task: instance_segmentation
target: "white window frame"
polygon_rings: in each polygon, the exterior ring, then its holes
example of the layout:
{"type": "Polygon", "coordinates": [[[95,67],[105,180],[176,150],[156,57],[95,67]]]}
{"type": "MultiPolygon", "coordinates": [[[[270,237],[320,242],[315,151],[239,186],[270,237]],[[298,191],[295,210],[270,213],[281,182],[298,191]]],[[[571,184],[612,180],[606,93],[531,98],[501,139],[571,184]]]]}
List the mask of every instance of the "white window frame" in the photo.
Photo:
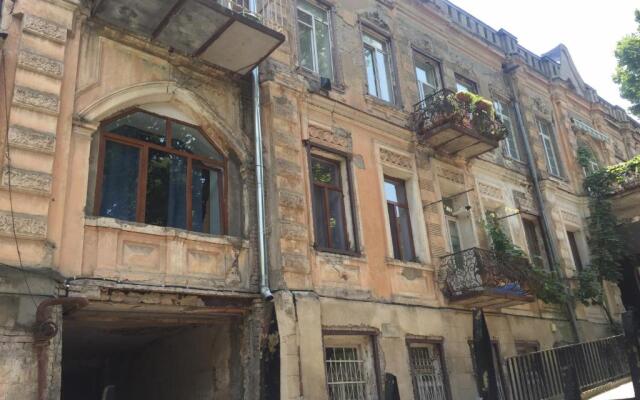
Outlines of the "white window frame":
{"type": "Polygon", "coordinates": [[[362,32],[363,50],[363,58],[365,73],[365,80],[368,94],[386,102],[393,103],[395,99],[394,88],[394,83],[393,72],[391,64],[390,40],[367,30],[362,32]],[[384,98],[382,94],[381,74],[380,73],[381,67],[378,62],[378,55],[381,55],[385,65],[382,68],[385,74],[387,83],[388,99],[384,98]],[[367,52],[371,52],[373,57],[372,61],[374,88],[369,83],[369,76],[366,63],[367,52]]]}
{"type": "MultiPolygon", "coordinates": [[[[362,371],[364,380],[365,390],[364,396],[358,400],[378,400],[377,376],[375,364],[374,349],[372,341],[374,338],[370,335],[363,334],[349,335],[332,334],[323,336],[324,354],[328,348],[355,348],[357,351],[358,359],[362,366],[362,371]]],[[[337,397],[331,398],[329,388],[332,384],[336,384],[332,379],[327,369],[328,362],[325,358],[324,362],[327,390],[327,397],[331,400],[351,400],[351,397],[337,397]]]]}
{"type": "Polygon", "coordinates": [[[507,130],[508,134],[506,140],[503,141],[504,154],[510,158],[519,161],[521,160],[518,148],[516,134],[510,113],[511,108],[510,104],[506,103],[498,99],[494,99],[494,107],[496,115],[501,121],[507,130]]]}
{"type": "Polygon", "coordinates": [[[414,63],[414,67],[418,89],[418,93],[419,97],[418,101],[424,100],[427,96],[425,92],[425,86],[429,87],[432,92],[430,95],[439,91],[441,84],[440,70],[439,65],[437,62],[426,59],[422,56],[417,56],[414,63]],[[422,81],[419,77],[418,70],[422,70],[427,77],[429,76],[427,72],[425,67],[433,69],[433,74],[435,81],[433,84],[426,81],[422,81]]]}
{"type": "Polygon", "coordinates": [[[536,120],[539,133],[543,146],[548,172],[555,177],[562,178],[562,174],[560,165],[560,161],[556,152],[556,146],[553,135],[553,128],[550,122],[539,119],[536,120]],[[548,133],[545,129],[545,127],[549,129],[548,133]]]}
{"type": "MultiPolygon", "coordinates": [[[[329,57],[328,64],[331,68],[330,75],[325,77],[333,80],[334,71],[333,58],[333,44],[331,20],[331,15],[330,10],[318,6],[306,0],[298,0],[296,10],[305,14],[310,17],[312,23],[310,25],[306,22],[299,19],[296,12],[296,19],[298,24],[302,24],[310,28],[312,33],[311,49],[312,55],[312,68],[310,71],[316,74],[320,75],[319,66],[319,59],[317,47],[318,38],[317,37],[316,24],[323,24],[327,27],[329,46],[329,57]],[[326,21],[322,21],[315,16],[304,9],[304,6],[316,9],[326,14],[326,21]]],[[[299,35],[298,42],[298,51],[301,52],[302,44],[299,35]]],[[[307,67],[300,64],[302,68],[309,70],[307,67]]]]}

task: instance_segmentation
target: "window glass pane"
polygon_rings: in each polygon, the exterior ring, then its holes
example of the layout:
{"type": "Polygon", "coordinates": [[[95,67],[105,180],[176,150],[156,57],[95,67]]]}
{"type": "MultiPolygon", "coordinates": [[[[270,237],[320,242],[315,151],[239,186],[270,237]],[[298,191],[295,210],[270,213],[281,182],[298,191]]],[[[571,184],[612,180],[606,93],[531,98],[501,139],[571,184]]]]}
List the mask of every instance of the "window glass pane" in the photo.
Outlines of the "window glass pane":
{"type": "Polygon", "coordinates": [[[396,206],[390,203],[387,203],[387,209],[389,220],[391,238],[394,258],[399,259],[401,258],[401,251],[398,234],[397,223],[398,223],[397,219],[396,206]]]}
{"type": "Polygon", "coordinates": [[[365,65],[367,77],[367,82],[368,94],[378,97],[377,81],[375,68],[374,65],[374,50],[366,46],[364,50],[365,56],[365,65]]]}
{"type": "Polygon", "coordinates": [[[414,385],[414,389],[417,400],[447,400],[447,393],[444,380],[443,368],[441,362],[440,346],[429,344],[418,347],[411,347],[409,351],[414,385]]]}
{"type": "Polygon", "coordinates": [[[450,240],[451,249],[454,254],[462,250],[461,246],[461,242],[459,233],[457,221],[450,219],[448,221],[448,228],[450,240]]]}
{"type": "Polygon", "coordinates": [[[368,398],[366,387],[367,383],[364,370],[364,360],[361,359],[357,348],[353,347],[329,347],[325,349],[325,358],[327,382],[330,400],[364,400],[368,398]]]}
{"type": "Polygon", "coordinates": [[[406,261],[411,261],[415,260],[415,256],[413,246],[413,242],[409,212],[408,208],[397,207],[398,219],[398,226],[400,233],[400,246],[402,250],[402,259],[406,261]]]}
{"type": "Polygon", "coordinates": [[[186,228],[186,186],[187,162],[185,158],[153,149],[149,149],[149,153],[146,196],[146,205],[145,222],[154,225],[182,228],[186,228]]]}
{"type": "Polygon", "coordinates": [[[575,266],[578,271],[582,271],[583,267],[578,247],[575,235],[575,233],[567,230],[567,234],[575,266]]]}
{"type": "Polygon", "coordinates": [[[102,180],[101,197],[99,215],[130,221],[136,221],[137,192],[140,150],[138,148],[110,141],[105,142],[104,167],[102,180]]]}
{"type": "Polygon", "coordinates": [[[421,100],[431,95],[436,92],[438,88],[438,84],[437,73],[434,66],[430,64],[424,64],[415,67],[419,90],[419,95],[421,100]]]}
{"type": "Polygon", "coordinates": [[[329,247],[327,235],[327,220],[325,208],[325,201],[324,194],[325,190],[321,187],[317,186],[313,186],[313,215],[315,231],[315,241],[316,245],[325,248],[329,247]]]}
{"type": "Polygon", "coordinates": [[[162,145],[166,144],[166,123],[165,119],[157,117],[147,113],[141,112],[134,112],[118,119],[108,124],[104,127],[104,131],[120,135],[131,138],[162,145]]]}
{"type": "Polygon", "coordinates": [[[225,159],[202,134],[200,131],[192,127],[178,123],[172,123],[172,147],[176,149],[200,156],[219,161],[223,161],[225,159]]]}
{"type": "Polygon", "coordinates": [[[330,38],[329,27],[326,23],[316,22],[315,26],[316,30],[316,41],[318,72],[322,77],[331,78],[333,77],[332,70],[332,60],[330,38]]]}
{"type": "Polygon", "coordinates": [[[312,158],[312,173],[314,182],[334,186],[339,186],[339,177],[338,172],[337,165],[327,161],[321,160],[317,158],[312,158]]]}
{"type": "Polygon", "coordinates": [[[530,257],[535,265],[539,267],[543,267],[543,262],[541,249],[540,244],[538,240],[536,229],[534,223],[528,220],[524,219],[522,220],[525,233],[526,239],[530,257]]]}
{"type": "Polygon", "coordinates": [[[221,215],[220,192],[220,187],[222,183],[222,178],[219,171],[209,169],[194,163],[192,174],[192,226],[191,230],[199,232],[208,233],[219,235],[223,233],[221,215]]]}
{"type": "Polygon", "coordinates": [[[407,201],[405,187],[405,183],[389,179],[386,179],[384,183],[385,192],[386,200],[395,202],[403,205],[407,205],[407,201]]]}
{"type": "MultiPolygon", "coordinates": [[[[312,45],[313,35],[312,29],[311,27],[301,23],[298,23],[299,47],[299,51],[300,65],[305,68],[311,71],[315,71],[315,67],[313,57],[313,43],[312,45]]],[[[298,12],[299,15],[303,13],[298,12]]]]}
{"type": "Polygon", "coordinates": [[[391,84],[389,74],[388,64],[386,55],[380,51],[376,51],[376,69],[379,76],[380,98],[386,101],[391,101],[391,84]]]}
{"type": "Polygon", "coordinates": [[[300,23],[311,26],[312,24],[313,17],[307,12],[302,11],[303,7],[299,7],[297,14],[299,23],[300,23]]]}
{"type": "Polygon", "coordinates": [[[329,213],[329,233],[331,237],[332,248],[345,250],[348,248],[346,235],[344,209],[344,202],[342,193],[329,189],[328,194],[329,205],[328,203],[329,213]]]}
{"type": "Polygon", "coordinates": [[[368,44],[370,46],[379,51],[383,51],[384,50],[384,46],[381,42],[366,34],[364,34],[363,37],[364,43],[368,44]]]}
{"type": "Polygon", "coordinates": [[[317,19],[322,22],[327,22],[327,11],[313,5],[305,1],[298,1],[298,10],[304,10],[305,12],[310,14],[317,19]]]}

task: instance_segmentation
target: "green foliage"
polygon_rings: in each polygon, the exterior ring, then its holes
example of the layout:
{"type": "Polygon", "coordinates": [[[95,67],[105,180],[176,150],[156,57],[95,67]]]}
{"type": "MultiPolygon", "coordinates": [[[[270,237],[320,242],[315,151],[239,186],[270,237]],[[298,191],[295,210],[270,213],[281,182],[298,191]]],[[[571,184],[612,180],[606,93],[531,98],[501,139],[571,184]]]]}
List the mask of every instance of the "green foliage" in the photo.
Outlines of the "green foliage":
{"type": "Polygon", "coordinates": [[[603,290],[599,276],[598,271],[590,267],[588,267],[578,273],[578,285],[574,292],[574,297],[586,306],[593,305],[603,305],[603,290]]]}
{"type": "Polygon", "coordinates": [[[635,10],[635,19],[639,26],[637,31],[622,38],[617,44],[615,51],[615,56],[617,60],[617,66],[613,78],[614,82],[620,86],[620,93],[622,97],[634,103],[630,109],[633,114],[640,116],[640,10],[635,10]]]}
{"type": "Polygon", "coordinates": [[[583,145],[579,145],[577,151],[577,160],[579,165],[588,170],[591,161],[593,161],[595,157],[594,156],[591,150],[587,147],[583,145]]]}
{"type": "Polygon", "coordinates": [[[513,262],[514,259],[519,259],[526,260],[529,269],[528,284],[531,292],[539,299],[548,304],[561,304],[567,301],[567,293],[562,278],[555,272],[551,272],[535,266],[530,262],[523,250],[514,244],[500,226],[499,222],[495,214],[488,213],[484,225],[486,230],[491,240],[492,248],[498,261],[507,262],[513,262]]]}

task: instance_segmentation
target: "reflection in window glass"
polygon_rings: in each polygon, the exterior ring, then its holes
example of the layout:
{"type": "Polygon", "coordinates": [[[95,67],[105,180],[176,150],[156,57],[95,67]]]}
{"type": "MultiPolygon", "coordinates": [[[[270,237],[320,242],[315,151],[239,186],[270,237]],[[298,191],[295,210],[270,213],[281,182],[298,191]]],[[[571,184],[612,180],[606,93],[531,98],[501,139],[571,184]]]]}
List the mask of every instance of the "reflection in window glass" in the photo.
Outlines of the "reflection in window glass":
{"type": "Polygon", "coordinates": [[[209,233],[218,235],[222,233],[220,194],[222,182],[219,171],[213,170],[200,165],[194,165],[192,176],[192,230],[198,232],[209,233]]]}
{"type": "Polygon", "coordinates": [[[298,17],[299,54],[301,66],[313,72],[318,73],[321,77],[332,78],[332,66],[331,43],[329,24],[329,12],[302,0],[298,2],[297,18],[298,17]]]}
{"type": "Polygon", "coordinates": [[[151,149],[149,153],[147,182],[145,223],[180,228],[186,228],[186,187],[187,163],[185,158],[169,153],[151,149]]]}
{"type": "Polygon", "coordinates": [[[118,119],[108,124],[104,127],[104,131],[130,138],[156,144],[163,145],[166,143],[166,120],[162,118],[143,112],[134,112],[118,119]]]}
{"type": "Polygon", "coordinates": [[[192,127],[176,123],[172,123],[172,146],[174,149],[184,151],[196,155],[220,161],[224,159],[222,155],[212,146],[210,142],[206,140],[198,130],[192,127]]]}
{"type": "Polygon", "coordinates": [[[390,226],[392,245],[394,252],[394,258],[406,261],[415,261],[415,256],[409,210],[406,194],[405,183],[402,181],[387,177],[386,176],[384,184],[388,215],[390,226]]]}
{"type": "Polygon", "coordinates": [[[138,170],[140,151],[138,148],[110,141],[105,142],[105,166],[102,179],[102,195],[100,206],[99,215],[130,221],[136,219],[138,174],[138,170]]]}
{"type": "Polygon", "coordinates": [[[370,95],[375,96],[383,100],[390,102],[393,100],[391,82],[389,53],[388,48],[388,43],[378,40],[367,34],[363,34],[364,48],[365,68],[366,70],[368,91],[370,95]]]}

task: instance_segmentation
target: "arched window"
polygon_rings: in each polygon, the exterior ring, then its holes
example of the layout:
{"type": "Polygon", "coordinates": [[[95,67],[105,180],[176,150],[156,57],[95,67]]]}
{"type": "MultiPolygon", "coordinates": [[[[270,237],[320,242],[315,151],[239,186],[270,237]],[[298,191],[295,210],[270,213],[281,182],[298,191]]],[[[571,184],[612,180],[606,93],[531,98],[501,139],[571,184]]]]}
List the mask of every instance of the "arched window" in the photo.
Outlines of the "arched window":
{"type": "Polygon", "coordinates": [[[101,132],[96,191],[95,215],[162,226],[172,227],[213,234],[226,234],[225,190],[226,184],[226,159],[197,127],[138,109],[105,121],[101,125],[101,132]]]}

